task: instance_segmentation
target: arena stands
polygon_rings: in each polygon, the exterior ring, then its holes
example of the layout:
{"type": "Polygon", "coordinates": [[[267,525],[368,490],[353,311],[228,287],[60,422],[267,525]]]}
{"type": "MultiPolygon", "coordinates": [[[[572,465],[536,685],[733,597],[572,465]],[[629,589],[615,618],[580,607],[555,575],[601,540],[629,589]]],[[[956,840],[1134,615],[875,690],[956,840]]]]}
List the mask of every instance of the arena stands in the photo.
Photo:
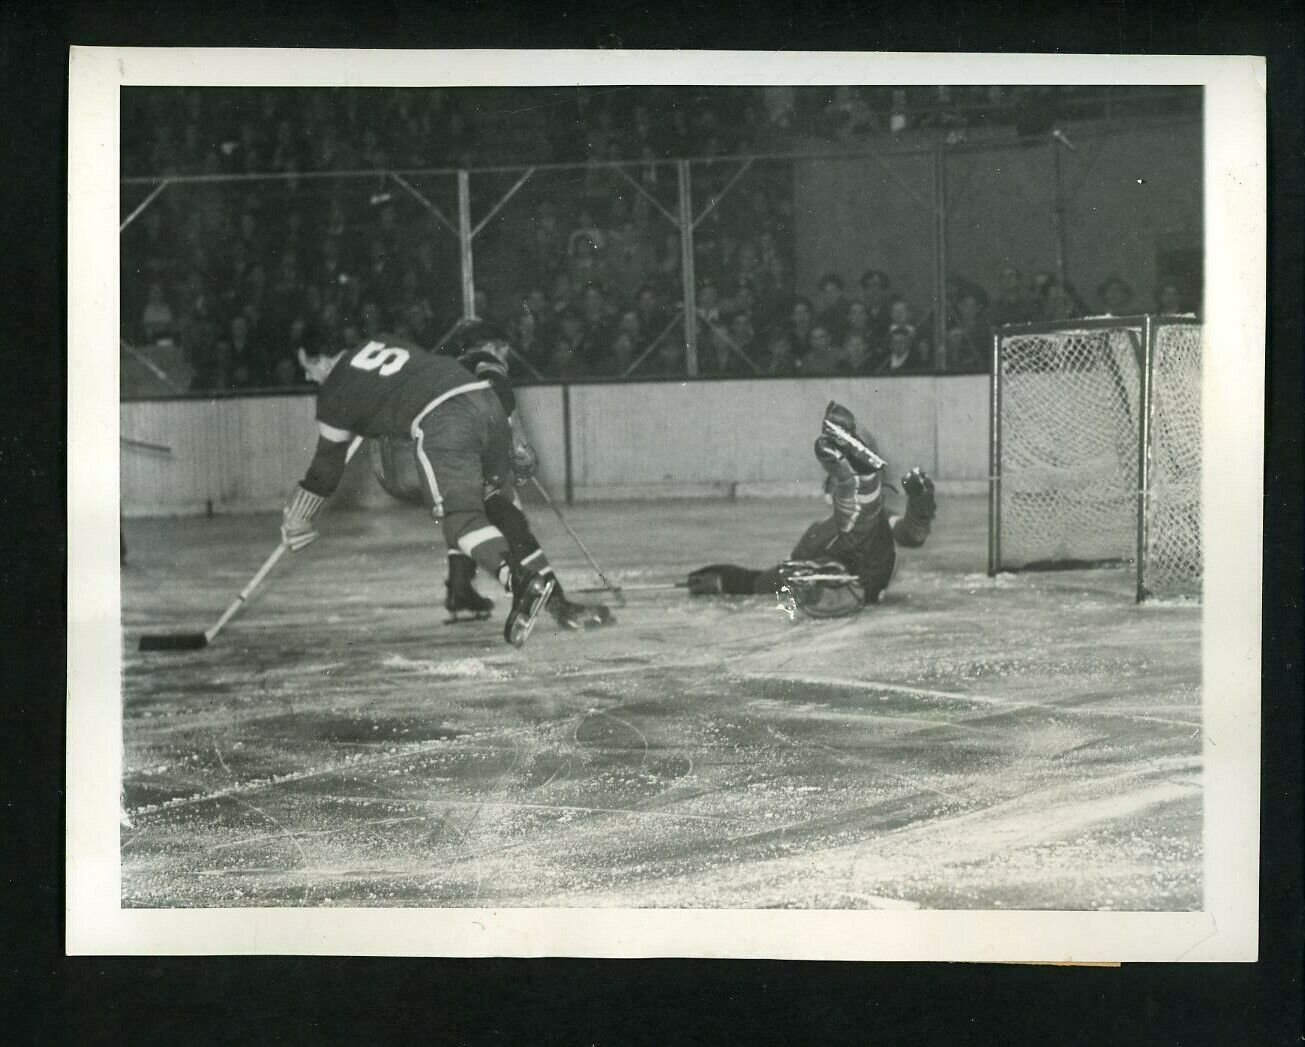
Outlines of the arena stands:
{"type": "MultiPolygon", "coordinates": [[[[795,278],[792,165],[782,159],[819,143],[860,143],[942,133],[959,142],[971,133],[1042,134],[1058,119],[1199,108],[1199,93],[1151,93],[1140,101],[1117,88],[619,88],[585,90],[223,89],[123,92],[123,176],[142,179],[202,176],[161,194],[123,233],[122,334],[128,343],[177,346],[196,392],[297,384],[296,349],[340,345],[389,329],[434,347],[462,314],[458,243],[383,173],[572,164],[547,171],[488,224],[476,254],[477,312],[509,325],[533,377],[671,377],[684,374],[682,253],[679,236],[659,213],[674,207],[673,159],[696,157],[694,193],[714,205],[694,233],[694,265],[700,375],[879,373],[934,369],[983,370],[993,323],[1070,316],[1101,307],[1046,272],[1003,271],[950,277],[944,321],[933,316],[934,302],[902,300],[890,259],[868,257],[860,283],[822,282],[818,303],[805,300],[795,278]],[[775,156],[730,193],[735,167],[716,159],[744,154],[775,156]]],[[[452,176],[429,174],[414,193],[456,214],[452,176]]],[[[1194,291],[1175,285],[1165,291],[1172,302],[1192,309],[1194,291]]],[[[140,203],[145,187],[124,185],[124,214],[140,203]]],[[[1137,294],[1117,280],[1097,298],[1137,294]]],[[[502,173],[499,194],[517,177],[518,168],[502,173]]]]}

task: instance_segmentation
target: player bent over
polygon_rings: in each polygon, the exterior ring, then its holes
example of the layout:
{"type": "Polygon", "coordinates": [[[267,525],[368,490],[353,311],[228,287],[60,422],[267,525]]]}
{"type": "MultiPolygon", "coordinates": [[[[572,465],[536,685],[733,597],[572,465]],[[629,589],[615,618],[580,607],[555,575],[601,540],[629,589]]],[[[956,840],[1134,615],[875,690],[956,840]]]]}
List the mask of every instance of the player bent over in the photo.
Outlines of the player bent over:
{"type": "Polygon", "coordinates": [[[511,432],[499,401],[487,382],[480,381],[453,359],[432,355],[402,339],[382,333],[355,350],[311,358],[300,349],[299,359],[309,379],[320,384],[316,408],[319,436],[315,457],[283,512],[282,539],[291,550],[301,549],[318,537],[314,519],[341,479],[353,443],[364,437],[410,437],[413,441],[422,488],[430,508],[441,521],[445,541],[496,577],[513,596],[504,631],[505,639],[517,647],[525,642],[554,589],[555,579],[516,554],[500,527],[489,520],[483,506],[485,484],[502,484],[511,473],[511,432]]]}
{"type": "MultiPolygon", "coordinates": [[[[511,467],[518,486],[533,477],[539,462],[520,425],[508,368],[509,345],[505,334],[494,324],[476,320],[459,333],[455,342],[458,362],[478,378],[489,382],[508,418],[512,436],[511,467]]],[[[503,532],[515,557],[545,575],[555,577],[528,525],[512,486],[502,480],[485,486],[484,509],[488,520],[503,532]]],[[[473,585],[477,561],[449,546],[446,607],[455,618],[463,611],[479,618],[487,617],[494,603],[479,593],[473,585]]],[[[568,599],[556,578],[554,589],[545,607],[561,627],[577,629],[609,624],[613,617],[606,606],[578,603],[568,599]]]]}
{"type": "Polygon", "coordinates": [[[897,544],[911,549],[924,544],[936,512],[933,482],[917,467],[901,479],[908,506],[903,517],[889,517],[884,506],[884,464],[867,434],[858,434],[852,413],[835,402],[829,403],[815,447],[816,457],[827,472],[826,489],[833,504],[833,515],[810,525],[793,550],[791,559],[770,570],[759,571],[733,565],[711,565],[690,573],[687,586],[692,594],[775,594],[792,599],[795,608],[814,618],[842,617],[876,602],[893,577],[897,544]]]}

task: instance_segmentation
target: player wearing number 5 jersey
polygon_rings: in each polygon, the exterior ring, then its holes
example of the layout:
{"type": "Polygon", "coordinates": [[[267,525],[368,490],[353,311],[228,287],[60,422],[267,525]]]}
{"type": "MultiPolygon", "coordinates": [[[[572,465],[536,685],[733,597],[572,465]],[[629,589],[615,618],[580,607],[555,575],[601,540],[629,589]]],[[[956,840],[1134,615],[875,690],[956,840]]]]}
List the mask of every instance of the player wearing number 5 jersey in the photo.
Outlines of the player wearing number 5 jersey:
{"type": "Polygon", "coordinates": [[[409,341],[383,333],[355,350],[314,358],[300,351],[300,362],[309,378],[321,385],[317,400],[318,444],[312,462],[283,512],[282,537],[288,548],[299,550],[318,537],[314,521],[324,502],[337,488],[350,454],[362,438],[404,437],[413,440],[420,481],[429,506],[441,523],[446,544],[470,556],[512,594],[512,605],[503,634],[513,645],[523,644],[553,590],[554,580],[520,561],[499,528],[486,517],[482,500],[485,485],[510,483],[512,440],[507,418],[489,383],[478,379],[453,359],[429,354],[409,341]]]}

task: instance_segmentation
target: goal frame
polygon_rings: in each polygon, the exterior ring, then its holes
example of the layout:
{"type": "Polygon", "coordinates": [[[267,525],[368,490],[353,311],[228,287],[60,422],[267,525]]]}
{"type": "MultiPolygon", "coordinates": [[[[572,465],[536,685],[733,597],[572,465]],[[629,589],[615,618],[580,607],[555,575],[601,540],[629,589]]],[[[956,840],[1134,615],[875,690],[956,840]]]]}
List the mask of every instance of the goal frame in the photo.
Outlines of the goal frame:
{"type": "Polygon", "coordinates": [[[1124,316],[1094,317],[1086,319],[1004,325],[993,333],[990,384],[988,547],[988,575],[1063,568],[1118,566],[1128,561],[1123,559],[1102,559],[1049,562],[1037,565],[1011,566],[1002,563],[1001,528],[1002,523],[1003,349],[1006,339],[1073,332],[1101,332],[1121,329],[1140,332],[1138,368],[1138,404],[1136,426],[1137,488],[1134,506],[1136,536],[1133,556],[1136,602],[1141,603],[1150,593],[1146,585],[1146,561],[1149,532],[1148,500],[1151,488],[1150,462],[1152,443],[1153,368],[1158,330],[1165,327],[1182,326],[1201,328],[1203,322],[1191,315],[1152,314],[1135,314],[1124,316]]]}

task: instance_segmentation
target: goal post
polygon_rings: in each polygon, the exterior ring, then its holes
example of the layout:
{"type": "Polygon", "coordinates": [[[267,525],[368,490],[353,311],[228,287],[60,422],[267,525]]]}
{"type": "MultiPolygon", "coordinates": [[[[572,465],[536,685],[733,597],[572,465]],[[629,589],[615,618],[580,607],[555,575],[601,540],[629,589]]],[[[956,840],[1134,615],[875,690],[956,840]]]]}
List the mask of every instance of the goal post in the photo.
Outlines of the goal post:
{"type": "Polygon", "coordinates": [[[1200,532],[1200,352],[1201,324],[1191,317],[1136,316],[1008,326],[994,333],[990,396],[989,573],[1135,564],[1138,600],[1152,593],[1199,593],[1201,573],[1200,532]]]}

